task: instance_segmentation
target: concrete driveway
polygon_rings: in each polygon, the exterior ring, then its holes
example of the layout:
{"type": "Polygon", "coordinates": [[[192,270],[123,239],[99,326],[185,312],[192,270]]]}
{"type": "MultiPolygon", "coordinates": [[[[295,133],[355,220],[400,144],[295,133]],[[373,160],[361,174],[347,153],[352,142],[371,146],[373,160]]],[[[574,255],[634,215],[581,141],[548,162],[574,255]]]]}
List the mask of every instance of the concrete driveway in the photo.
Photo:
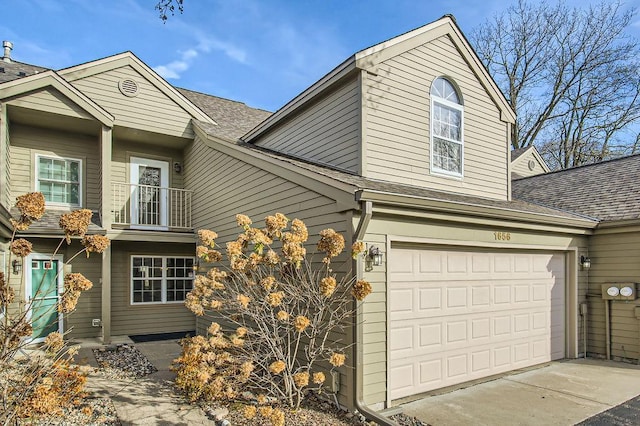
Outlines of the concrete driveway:
{"type": "Polygon", "coordinates": [[[553,362],[544,366],[449,392],[401,404],[402,411],[434,426],[443,425],[573,425],[635,397],[640,394],[640,366],[617,362],[588,359],[553,362]]]}

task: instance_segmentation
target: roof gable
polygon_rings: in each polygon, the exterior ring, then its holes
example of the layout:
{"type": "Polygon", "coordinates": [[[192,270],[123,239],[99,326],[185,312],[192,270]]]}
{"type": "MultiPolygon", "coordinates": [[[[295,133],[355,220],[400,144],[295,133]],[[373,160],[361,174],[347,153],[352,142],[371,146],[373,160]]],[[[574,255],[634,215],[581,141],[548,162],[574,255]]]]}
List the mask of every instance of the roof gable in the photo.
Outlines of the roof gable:
{"type": "Polygon", "coordinates": [[[2,84],[1,98],[4,99],[25,94],[49,87],[56,89],[61,94],[104,125],[109,127],[113,125],[114,117],[100,106],[56,73],[50,70],[36,74],[7,82],[2,84]]]}
{"type": "Polygon", "coordinates": [[[515,113],[498,87],[458,27],[452,15],[446,15],[438,20],[424,26],[360,51],[348,58],[253,129],[242,137],[243,141],[252,142],[262,134],[266,132],[278,123],[314,102],[338,84],[342,83],[358,70],[367,70],[375,73],[376,65],[389,58],[445,35],[449,36],[464,59],[468,64],[499,110],[501,120],[510,123],[515,123],[515,113]]]}
{"type": "Polygon", "coordinates": [[[128,51],[123,53],[68,68],[58,71],[60,75],[69,81],[73,81],[86,78],[120,68],[128,66],[132,68],[165,95],[188,113],[195,119],[211,124],[216,125],[215,121],[191,102],[177,90],[132,53],[128,51]]]}
{"type": "Polygon", "coordinates": [[[511,167],[513,178],[519,178],[536,175],[543,173],[548,173],[551,171],[546,163],[535,147],[532,144],[530,147],[511,150],[511,167]]]}
{"type": "Polygon", "coordinates": [[[449,36],[452,41],[500,111],[502,120],[511,123],[515,123],[515,113],[498,87],[457,25],[452,15],[446,15],[436,21],[360,51],[355,54],[355,61],[358,68],[369,70],[375,73],[376,65],[402,53],[427,43],[445,35],[449,36]]]}

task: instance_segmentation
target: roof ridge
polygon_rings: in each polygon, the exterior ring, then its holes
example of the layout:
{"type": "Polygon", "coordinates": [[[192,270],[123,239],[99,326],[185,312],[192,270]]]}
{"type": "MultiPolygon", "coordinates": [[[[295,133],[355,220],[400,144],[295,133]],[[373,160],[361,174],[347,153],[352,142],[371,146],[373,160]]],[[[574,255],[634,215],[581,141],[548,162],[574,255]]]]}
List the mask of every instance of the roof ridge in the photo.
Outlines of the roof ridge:
{"type": "Polygon", "coordinates": [[[588,167],[611,163],[611,162],[625,160],[635,157],[640,156],[640,153],[637,153],[628,155],[614,158],[607,159],[597,162],[586,164],[584,164],[568,168],[551,171],[547,173],[536,175],[523,177],[516,179],[512,179],[515,181],[519,181],[534,178],[538,178],[542,176],[546,176],[554,174],[558,174],[566,172],[570,172],[575,170],[587,168],[588,167]]]}
{"type": "Polygon", "coordinates": [[[215,95],[196,90],[175,86],[176,89],[181,90],[187,91],[192,93],[199,94],[205,96],[219,99],[230,102],[236,103],[255,110],[263,111],[268,113],[272,113],[271,111],[264,109],[250,106],[244,102],[215,95]]]}

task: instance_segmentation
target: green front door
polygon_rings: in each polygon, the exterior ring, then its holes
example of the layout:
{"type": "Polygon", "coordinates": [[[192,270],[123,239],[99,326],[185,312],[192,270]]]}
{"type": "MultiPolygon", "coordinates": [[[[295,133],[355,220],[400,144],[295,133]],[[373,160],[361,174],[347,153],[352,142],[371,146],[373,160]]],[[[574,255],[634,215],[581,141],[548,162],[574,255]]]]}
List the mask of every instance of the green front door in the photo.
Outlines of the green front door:
{"type": "Polygon", "coordinates": [[[58,289],[58,276],[59,261],[47,259],[32,259],[31,264],[31,322],[33,329],[33,340],[44,339],[50,332],[59,331],[59,317],[57,309],[57,304],[59,296],[58,289]]]}

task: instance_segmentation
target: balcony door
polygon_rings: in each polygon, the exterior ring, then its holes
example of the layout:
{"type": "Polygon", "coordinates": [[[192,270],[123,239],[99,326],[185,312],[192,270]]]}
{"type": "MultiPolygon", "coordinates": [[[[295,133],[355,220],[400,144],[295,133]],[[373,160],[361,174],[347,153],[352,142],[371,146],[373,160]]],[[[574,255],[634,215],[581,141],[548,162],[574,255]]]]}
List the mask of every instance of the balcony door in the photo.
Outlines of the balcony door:
{"type": "Polygon", "coordinates": [[[130,162],[131,168],[130,172],[131,194],[131,221],[132,227],[142,229],[167,229],[167,216],[169,176],[169,164],[165,161],[154,160],[137,157],[131,157],[130,162]]]}

